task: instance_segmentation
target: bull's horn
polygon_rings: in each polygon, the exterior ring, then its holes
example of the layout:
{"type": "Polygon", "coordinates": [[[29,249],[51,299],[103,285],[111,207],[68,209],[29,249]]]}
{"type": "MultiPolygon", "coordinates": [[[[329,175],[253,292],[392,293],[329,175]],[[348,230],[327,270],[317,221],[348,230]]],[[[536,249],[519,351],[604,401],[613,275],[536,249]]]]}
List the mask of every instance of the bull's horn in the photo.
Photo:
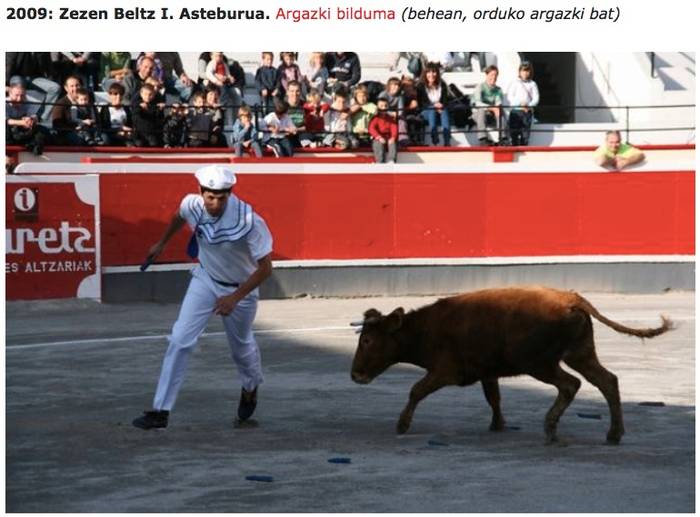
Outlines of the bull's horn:
{"type": "Polygon", "coordinates": [[[364,325],[364,321],[353,321],[355,322],[350,322],[350,326],[355,327],[360,327],[364,325]]]}

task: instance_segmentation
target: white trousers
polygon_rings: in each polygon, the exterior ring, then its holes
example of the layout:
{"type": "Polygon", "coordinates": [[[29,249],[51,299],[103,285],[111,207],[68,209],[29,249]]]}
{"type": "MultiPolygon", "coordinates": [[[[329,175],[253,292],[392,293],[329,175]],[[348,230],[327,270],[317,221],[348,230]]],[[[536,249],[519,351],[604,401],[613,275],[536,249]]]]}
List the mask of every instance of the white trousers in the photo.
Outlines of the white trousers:
{"type": "MultiPolygon", "coordinates": [[[[201,267],[197,266],[192,273],[192,278],[183,301],[178,318],[169,337],[169,345],[163,361],[162,368],[153,404],[155,410],[172,410],[186,373],[189,358],[213,311],[218,298],[232,293],[235,288],[222,286],[214,282],[201,267]]],[[[222,318],[233,360],[240,374],[243,388],[250,391],[263,382],[260,353],[252,331],[253,322],[257,311],[258,295],[256,290],[241,300],[230,314],[222,318]]]]}

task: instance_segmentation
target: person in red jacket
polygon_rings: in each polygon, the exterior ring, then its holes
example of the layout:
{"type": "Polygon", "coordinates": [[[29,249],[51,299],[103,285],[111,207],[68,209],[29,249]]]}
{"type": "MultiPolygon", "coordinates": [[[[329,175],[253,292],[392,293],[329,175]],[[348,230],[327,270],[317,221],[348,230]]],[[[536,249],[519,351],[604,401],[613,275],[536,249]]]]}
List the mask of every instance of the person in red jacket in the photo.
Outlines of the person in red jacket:
{"type": "Polygon", "coordinates": [[[395,113],[389,112],[389,103],[387,98],[380,96],[377,101],[378,113],[372,119],[369,124],[369,133],[372,139],[372,146],[376,163],[395,163],[397,158],[398,122],[395,113]]]}

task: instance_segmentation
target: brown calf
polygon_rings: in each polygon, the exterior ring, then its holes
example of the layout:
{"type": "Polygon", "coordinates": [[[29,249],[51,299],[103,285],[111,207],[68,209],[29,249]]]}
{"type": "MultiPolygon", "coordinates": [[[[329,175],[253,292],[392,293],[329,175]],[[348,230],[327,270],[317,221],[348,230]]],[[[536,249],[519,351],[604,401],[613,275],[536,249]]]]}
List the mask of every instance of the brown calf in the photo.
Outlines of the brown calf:
{"type": "Polygon", "coordinates": [[[432,392],[449,385],[467,386],[481,380],[484,393],[493,413],[490,430],[503,430],[505,422],[501,413],[498,378],[526,374],[556,387],[559,395],[545,417],[545,431],[548,442],[556,441],[557,423],[579,389],[581,381],[560,368],[561,361],[579,373],[601,391],[609,406],[611,422],[606,441],[618,444],[624,431],[617,377],[602,366],[598,360],[595,349],[591,316],[618,332],[644,338],[657,336],[672,328],[671,321],[662,316],[662,324],[659,328],[639,329],[630,328],[605,318],[580,294],[541,287],[489,289],[442,299],[428,306],[406,313],[400,308],[385,316],[375,309],[366,310],[351,373],[352,379],[360,384],[367,384],[392,365],[401,362],[417,365],[427,370],[426,375],[411,388],[409,401],[398,420],[397,431],[402,434],[408,430],[417,404],[432,392]]]}

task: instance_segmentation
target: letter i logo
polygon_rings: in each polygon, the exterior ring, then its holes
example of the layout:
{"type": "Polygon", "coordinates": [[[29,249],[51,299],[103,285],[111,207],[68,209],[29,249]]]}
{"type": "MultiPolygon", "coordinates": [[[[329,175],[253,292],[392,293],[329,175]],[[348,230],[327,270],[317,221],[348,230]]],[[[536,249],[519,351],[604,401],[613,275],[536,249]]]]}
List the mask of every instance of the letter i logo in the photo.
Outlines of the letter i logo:
{"type": "Polygon", "coordinates": [[[15,219],[20,220],[36,220],[38,213],[38,190],[25,187],[17,190],[14,196],[14,209],[15,219]]]}

